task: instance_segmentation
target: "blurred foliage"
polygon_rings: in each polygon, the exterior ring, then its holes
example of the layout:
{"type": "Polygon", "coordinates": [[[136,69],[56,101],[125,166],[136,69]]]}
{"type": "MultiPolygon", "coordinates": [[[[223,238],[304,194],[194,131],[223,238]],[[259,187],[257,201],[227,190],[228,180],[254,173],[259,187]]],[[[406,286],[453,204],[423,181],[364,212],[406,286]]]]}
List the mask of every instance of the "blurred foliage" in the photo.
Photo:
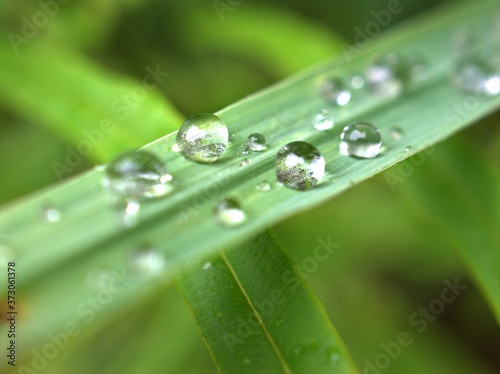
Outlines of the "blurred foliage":
{"type": "MultiPolygon", "coordinates": [[[[39,118],[35,94],[51,95],[53,86],[66,84],[77,97],[85,86],[91,93],[86,96],[97,101],[102,82],[109,78],[109,87],[126,82],[132,87],[144,78],[145,68],[161,62],[171,74],[157,89],[181,112],[187,115],[197,112],[214,111],[299,70],[339,52],[341,40],[352,43],[357,29],[372,19],[371,11],[385,9],[387,1],[257,1],[244,1],[223,13],[223,20],[211,1],[95,0],[76,0],[60,6],[58,11],[27,45],[21,44],[18,59],[30,43],[46,43],[55,47],[44,50],[39,71],[6,76],[2,64],[11,52],[5,38],[9,32],[21,33],[24,17],[31,17],[41,9],[36,0],[0,0],[0,30],[3,40],[0,51],[0,202],[9,201],[58,181],[51,164],[65,159],[70,140],[53,136],[52,121],[79,113],[70,111],[51,118],[39,118]],[[8,99],[9,92],[16,92],[16,79],[32,79],[32,91],[16,93],[27,97],[26,106],[12,106],[8,99]],[[90,81],[73,79],[88,66],[91,72],[103,71],[90,81]],[[51,66],[67,67],[63,82],[56,71],[50,72],[51,66]],[[67,56],[76,56],[81,65],[75,65],[67,56]],[[44,77],[51,77],[43,86],[37,81],[44,77]]],[[[448,164],[447,159],[470,154],[475,166],[492,171],[498,197],[498,174],[500,135],[497,124],[500,119],[497,112],[451,140],[437,146],[437,151],[391,192],[386,179],[387,171],[320,207],[306,212],[277,226],[277,233],[298,264],[309,255],[318,237],[330,237],[341,245],[336,253],[314,271],[305,275],[359,366],[363,368],[365,359],[372,361],[382,350],[380,344],[394,341],[401,330],[411,331],[415,340],[385,372],[400,373],[442,372],[459,373],[495,372],[499,370],[500,333],[495,318],[466,271],[467,267],[454,250],[457,236],[442,235],[442,225],[459,219],[442,208],[442,200],[432,194],[422,206],[411,190],[419,187],[423,174],[435,173],[436,164],[448,164]],[[444,280],[457,278],[469,288],[420,335],[407,321],[410,315],[440,295],[444,280]],[[427,205],[437,209],[432,214],[427,205]],[[430,224],[429,216],[438,223],[430,224]]],[[[169,287],[165,292],[107,326],[81,344],[69,348],[48,367],[47,372],[84,371],[98,373],[104,366],[109,370],[150,373],[159,371],[204,373],[216,371],[197,333],[187,308],[169,287]]],[[[440,2],[431,0],[402,1],[404,11],[394,16],[389,27],[440,2]]],[[[472,239],[483,238],[481,223],[466,223],[472,239]]],[[[498,228],[498,201],[492,201],[490,216],[495,217],[492,226],[498,228]]],[[[72,171],[72,176],[93,165],[90,157],[72,171]]],[[[458,176],[470,175],[467,165],[453,164],[458,176]]],[[[483,194],[484,185],[470,185],[472,194],[483,194]]],[[[492,262],[492,276],[498,276],[498,263],[492,262]]],[[[459,198],[450,197],[452,206],[463,204],[459,198]]],[[[139,116],[130,126],[144,127],[139,116]]],[[[53,96],[54,108],[58,108],[57,96],[53,96]]],[[[152,132],[152,139],[163,134],[152,132]]],[[[447,196],[450,192],[445,189],[440,192],[447,196]]],[[[498,241],[498,231],[491,234],[498,241]]]]}

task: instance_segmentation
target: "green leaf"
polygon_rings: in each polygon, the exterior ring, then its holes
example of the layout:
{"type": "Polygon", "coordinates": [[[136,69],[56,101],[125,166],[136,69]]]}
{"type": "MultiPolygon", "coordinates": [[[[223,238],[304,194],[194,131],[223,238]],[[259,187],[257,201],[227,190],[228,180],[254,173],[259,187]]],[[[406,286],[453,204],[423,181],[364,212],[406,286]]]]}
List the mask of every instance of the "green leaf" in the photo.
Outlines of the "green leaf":
{"type": "MultiPolygon", "coordinates": [[[[304,72],[243,100],[217,113],[226,122],[233,137],[231,144],[219,162],[213,165],[196,164],[185,160],[180,154],[169,152],[177,135],[173,133],[146,146],[164,161],[177,182],[175,191],[165,198],[142,203],[138,226],[127,231],[117,224],[116,212],[107,206],[108,193],[100,186],[104,171],[96,169],[70,181],[4,207],[0,217],[3,258],[17,260],[22,275],[18,284],[23,295],[25,315],[20,328],[30,334],[22,344],[30,345],[44,342],[48,333],[58,330],[68,320],[85,320],[79,307],[90,298],[102,297],[102,290],[87,285],[88,274],[102,270],[116,278],[125,279],[123,288],[113,296],[113,301],[94,312],[94,321],[104,321],[127,309],[168,282],[193,263],[216,254],[220,248],[228,247],[253,234],[300,211],[316,206],[376,173],[445,138],[498,108],[499,97],[478,100],[476,107],[448,120],[444,115],[458,105],[462,107],[467,96],[450,84],[449,74],[457,59],[450,51],[451,40],[458,27],[466,27],[478,35],[476,53],[489,52],[496,42],[491,29],[498,3],[486,2],[454,3],[427,17],[388,33],[375,47],[380,52],[395,51],[403,55],[423,57],[428,63],[424,80],[416,82],[407,94],[392,98],[383,98],[364,90],[354,92],[351,102],[344,108],[332,108],[337,124],[330,132],[316,132],[310,124],[312,115],[327,105],[317,93],[317,83],[323,76],[333,74],[344,77],[362,73],[373,50],[367,50],[351,61],[337,60],[304,72]],[[326,176],[316,189],[306,192],[291,190],[275,182],[274,165],[275,154],[286,142],[304,140],[316,146],[327,160],[326,176]],[[385,151],[375,159],[360,160],[340,155],[338,151],[339,134],[345,124],[358,119],[370,120],[380,128],[385,141],[385,151]],[[132,250],[145,245],[152,246],[168,260],[160,278],[145,274],[128,280],[132,250]],[[247,223],[229,230],[220,226],[212,219],[216,200],[227,196],[238,198],[247,214],[247,223]],[[253,132],[263,133],[270,143],[267,151],[248,155],[250,162],[246,167],[239,167],[243,157],[238,154],[248,135],[253,132]],[[61,211],[61,221],[50,224],[41,218],[41,211],[47,204],[61,211]],[[400,140],[391,140],[388,134],[393,125],[400,126],[405,135],[400,140]],[[257,192],[254,187],[265,179],[272,184],[271,192],[257,192]],[[43,324],[39,323],[38,315],[45,315],[43,324]],[[413,147],[412,153],[404,150],[409,144],[413,147]],[[59,313],[51,313],[55,304],[59,313]]],[[[122,131],[132,131],[123,135],[123,142],[149,126],[148,118],[140,129],[128,130],[117,126],[116,139],[122,131]]],[[[53,95],[62,100],[64,95],[35,87],[37,108],[41,107],[39,94],[53,95]]],[[[33,101],[15,87],[12,102],[33,101]]],[[[63,118],[56,106],[45,110],[53,111],[63,118]]],[[[18,58],[7,53],[10,64],[18,58]]],[[[19,60],[22,67],[30,65],[19,60]]],[[[79,99],[80,93],[71,91],[79,99]]],[[[53,84],[62,84],[59,78],[53,84]]]]}
{"type": "MultiPolygon", "coordinates": [[[[179,286],[190,306],[199,329],[214,359],[222,373],[242,372],[247,373],[264,372],[305,373],[356,372],[338,335],[329,321],[320,303],[307,287],[288,257],[282,250],[272,234],[265,232],[233,250],[222,253],[216,258],[204,264],[201,270],[181,276],[179,286]]],[[[325,242],[321,248],[322,256],[328,256],[334,251],[335,243],[325,242]]]]}
{"type": "Polygon", "coordinates": [[[159,63],[153,66],[144,66],[143,77],[139,80],[110,73],[71,48],[45,39],[34,39],[28,44],[20,44],[18,52],[4,40],[0,43],[2,72],[0,79],[0,98],[5,106],[11,111],[35,124],[40,124],[76,146],[68,148],[68,153],[72,158],[64,166],[70,169],[84,157],[99,161],[108,160],[119,152],[132,147],[138,147],[178,128],[181,117],[156,90],[168,80],[168,70],[159,63]]]}
{"type": "Polygon", "coordinates": [[[411,172],[412,183],[399,184],[403,195],[434,229],[445,234],[445,236],[462,257],[472,277],[490,304],[496,319],[500,324],[500,279],[498,265],[500,261],[500,239],[498,234],[500,201],[498,191],[500,184],[500,176],[496,167],[485,162],[475,150],[460,142],[449,142],[444,146],[438,146],[430,158],[422,153],[402,163],[399,169],[411,172]],[[425,168],[417,167],[425,161],[425,168]]]}

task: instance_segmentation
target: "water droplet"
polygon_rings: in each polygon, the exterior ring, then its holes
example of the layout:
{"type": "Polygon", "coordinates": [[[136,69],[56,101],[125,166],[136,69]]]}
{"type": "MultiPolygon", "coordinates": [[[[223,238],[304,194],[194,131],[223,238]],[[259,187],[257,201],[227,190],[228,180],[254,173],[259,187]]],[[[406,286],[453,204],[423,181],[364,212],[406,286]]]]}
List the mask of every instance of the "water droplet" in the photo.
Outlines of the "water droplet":
{"type": "Polygon", "coordinates": [[[500,93],[500,67],[494,58],[488,59],[473,57],[469,57],[460,60],[455,67],[452,78],[454,85],[466,93],[483,96],[493,96],[500,93]]]}
{"type": "Polygon", "coordinates": [[[339,147],[342,154],[360,158],[373,158],[378,155],[382,142],[381,136],[379,130],[371,124],[367,122],[355,122],[346,126],[341,134],[341,139],[339,147]]]}
{"type": "Polygon", "coordinates": [[[325,159],[315,147],[305,142],[299,141],[286,144],[278,151],[275,163],[275,170],[278,181],[290,188],[300,190],[308,190],[314,188],[317,183],[321,180],[324,175],[325,169],[325,159]]]}
{"type": "Polygon", "coordinates": [[[267,147],[266,141],[265,137],[261,134],[257,133],[253,133],[248,136],[246,144],[248,148],[252,151],[257,151],[257,152],[265,150],[267,147]]]}
{"type": "Polygon", "coordinates": [[[314,115],[312,122],[315,129],[319,131],[324,131],[332,128],[334,124],[333,118],[329,111],[326,109],[321,109],[319,112],[314,115]]]}
{"type": "Polygon", "coordinates": [[[405,152],[406,152],[408,153],[413,151],[415,149],[411,146],[407,146],[406,148],[405,146],[405,152]]]}
{"type": "Polygon", "coordinates": [[[263,182],[261,182],[256,185],[255,189],[260,192],[267,192],[271,190],[271,184],[265,181],[263,182]]]}
{"type": "Polygon", "coordinates": [[[237,226],[241,224],[245,221],[246,217],[245,213],[237,200],[230,198],[225,198],[217,203],[215,207],[214,213],[216,221],[223,226],[228,227],[233,227],[237,226]]]}
{"type": "Polygon", "coordinates": [[[174,143],[171,148],[171,151],[175,153],[176,153],[180,152],[180,148],[178,144],[176,143],[174,143]]]}
{"type": "Polygon", "coordinates": [[[42,209],[42,218],[48,223],[56,223],[60,221],[61,217],[61,212],[56,208],[52,206],[47,206],[42,209]]]}
{"type": "Polygon", "coordinates": [[[240,167],[242,167],[248,165],[250,162],[251,161],[247,158],[243,159],[240,163],[240,167]]]}
{"type": "Polygon", "coordinates": [[[346,105],[350,101],[351,97],[351,92],[340,78],[330,77],[322,80],[319,86],[319,92],[324,99],[329,102],[341,106],[346,105]]]}
{"type": "Polygon", "coordinates": [[[164,254],[156,248],[149,246],[142,246],[133,251],[132,251],[129,262],[132,272],[143,275],[156,275],[162,272],[166,264],[166,260],[164,254]]]}
{"type": "Polygon", "coordinates": [[[115,208],[118,212],[121,225],[125,228],[130,228],[135,226],[138,224],[139,220],[140,203],[136,200],[132,200],[123,200],[124,204],[122,207],[115,205],[115,208]]]}
{"type": "Polygon", "coordinates": [[[183,123],[178,132],[176,140],[179,145],[180,150],[185,157],[190,160],[202,163],[213,163],[220,157],[227,147],[229,136],[227,127],[221,119],[213,114],[207,113],[200,113],[189,117],[183,123]]]}
{"type": "Polygon", "coordinates": [[[402,93],[408,86],[411,81],[411,66],[406,60],[401,58],[397,53],[390,53],[385,55],[377,55],[373,56],[365,72],[366,81],[369,88],[373,93],[386,96],[396,96],[402,93]]]}
{"type": "Polygon", "coordinates": [[[241,150],[241,155],[248,155],[249,153],[249,149],[246,147],[242,147],[241,150]]]}
{"type": "Polygon", "coordinates": [[[213,267],[211,262],[209,261],[210,262],[206,262],[202,267],[203,270],[213,269],[211,268],[213,267]]]}
{"type": "Polygon", "coordinates": [[[398,140],[402,138],[403,134],[403,130],[399,127],[396,126],[389,129],[389,137],[394,140],[398,140]]]}
{"type": "Polygon", "coordinates": [[[359,89],[363,88],[365,84],[365,78],[359,75],[357,75],[352,77],[350,83],[352,88],[355,89],[359,89]]]}
{"type": "Polygon", "coordinates": [[[171,183],[173,177],[166,172],[165,167],[162,161],[155,155],[147,151],[140,150],[125,153],[118,157],[107,166],[106,171],[106,175],[103,181],[103,185],[112,192],[127,198],[135,199],[152,198],[162,196],[171,191],[173,187],[171,183]]]}

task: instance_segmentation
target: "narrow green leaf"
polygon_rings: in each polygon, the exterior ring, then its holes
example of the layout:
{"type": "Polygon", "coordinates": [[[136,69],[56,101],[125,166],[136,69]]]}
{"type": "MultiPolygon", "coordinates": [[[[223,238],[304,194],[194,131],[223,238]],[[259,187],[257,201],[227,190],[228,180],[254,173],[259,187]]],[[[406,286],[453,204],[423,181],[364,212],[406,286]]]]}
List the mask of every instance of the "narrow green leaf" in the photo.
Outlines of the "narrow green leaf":
{"type": "Polygon", "coordinates": [[[153,66],[144,66],[143,80],[137,80],[117,74],[113,75],[70,48],[44,39],[34,39],[17,52],[3,38],[0,44],[2,73],[0,77],[0,98],[5,106],[22,118],[26,118],[33,123],[43,125],[76,146],[67,148],[70,159],[66,165],[60,165],[62,176],[64,167],[71,168],[85,156],[97,161],[108,160],[122,150],[140,146],[178,128],[181,117],[158,92],[158,87],[168,81],[168,69],[159,63],[153,66]]]}
{"type": "MultiPolygon", "coordinates": [[[[221,254],[210,262],[205,263],[200,270],[180,277],[179,286],[191,308],[198,327],[218,366],[222,373],[254,373],[258,372],[279,373],[347,373],[356,371],[338,335],[329,321],[322,306],[308,288],[294,267],[290,259],[281,249],[272,234],[265,232],[233,250],[221,254]]],[[[320,249],[326,254],[334,251],[335,243],[325,243],[325,247],[320,249]]]]}
{"type": "Polygon", "coordinates": [[[445,147],[440,145],[436,148],[436,152],[429,157],[423,154],[417,155],[400,166],[401,170],[411,170],[411,183],[405,183],[398,186],[417,211],[438,230],[445,233],[447,238],[463,257],[472,277],[490,304],[496,319],[500,324],[500,240],[498,232],[500,221],[499,209],[500,205],[498,190],[500,183],[500,176],[497,170],[486,163],[474,150],[459,141],[446,143],[445,147]],[[417,167],[421,162],[425,162],[425,168],[417,167]]]}

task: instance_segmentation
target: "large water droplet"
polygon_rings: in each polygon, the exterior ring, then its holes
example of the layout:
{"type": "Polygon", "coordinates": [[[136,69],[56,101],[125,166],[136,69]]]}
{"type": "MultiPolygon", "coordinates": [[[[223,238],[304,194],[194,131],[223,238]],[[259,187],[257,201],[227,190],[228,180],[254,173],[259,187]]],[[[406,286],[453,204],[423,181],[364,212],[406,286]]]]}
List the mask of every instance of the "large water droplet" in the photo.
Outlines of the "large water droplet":
{"type": "Polygon", "coordinates": [[[149,246],[143,246],[131,252],[129,262],[132,273],[139,274],[142,276],[147,276],[156,275],[162,272],[166,264],[166,260],[164,254],[156,248],[149,246]]]}
{"type": "Polygon", "coordinates": [[[213,163],[220,157],[227,147],[229,136],[227,127],[221,119],[213,114],[207,113],[200,113],[189,117],[183,123],[178,132],[176,141],[182,154],[188,159],[202,163],[213,163]]]}
{"type": "Polygon", "coordinates": [[[500,67],[493,57],[489,60],[481,58],[469,57],[460,60],[455,67],[453,74],[452,81],[456,87],[469,94],[484,96],[493,96],[500,93],[500,67]]]}
{"type": "Polygon", "coordinates": [[[42,210],[42,218],[48,223],[56,223],[60,221],[61,217],[61,212],[56,208],[52,206],[44,206],[42,210]]]}
{"type": "Polygon", "coordinates": [[[122,196],[126,198],[136,199],[151,198],[162,196],[171,191],[172,187],[172,176],[168,174],[162,161],[155,155],[147,151],[140,150],[125,153],[118,157],[107,166],[106,171],[106,175],[103,181],[104,186],[114,193],[122,196]]]}
{"type": "Polygon", "coordinates": [[[380,150],[382,143],[382,139],[379,130],[371,124],[367,122],[355,122],[346,126],[341,134],[341,139],[339,147],[342,154],[361,158],[372,158],[376,157],[380,150]]]}
{"type": "Polygon", "coordinates": [[[350,101],[351,97],[351,92],[345,84],[340,78],[330,77],[322,80],[320,84],[318,89],[321,96],[327,101],[333,104],[341,106],[346,105],[350,101]]]}
{"type": "Polygon", "coordinates": [[[221,225],[227,227],[233,227],[237,226],[241,224],[245,221],[246,217],[245,213],[242,208],[240,204],[237,200],[230,198],[225,198],[217,203],[215,207],[214,214],[216,221],[221,225]]]}
{"type": "Polygon", "coordinates": [[[300,190],[308,190],[313,188],[321,180],[324,175],[325,167],[325,159],[315,147],[305,142],[299,141],[286,144],[278,152],[275,163],[275,170],[278,181],[290,188],[300,190]]]}
{"type": "Polygon", "coordinates": [[[387,96],[395,96],[400,94],[407,88],[411,81],[412,73],[412,66],[404,59],[395,53],[390,53],[385,55],[377,55],[373,56],[365,72],[366,81],[368,86],[371,91],[377,94],[387,96]]]}
{"type": "Polygon", "coordinates": [[[246,144],[248,148],[252,151],[257,151],[257,152],[265,150],[267,147],[267,145],[265,137],[261,134],[257,133],[254,133],[248,136],[246,144]]]}
{"type": "Polygon", "coordinates": [[[322,109],[314,115],[312,121],[313,125],[316,130],[323,131],[327,130],[332,128],[334,124],[333,118],[329,111],[326,109],[322,109]]]}
{"type": "Polygon", "coordinates": [[[271,185],[267,181],[263,181],[263,182],[258,183],[254,189],[260,192],[267,192],[271,190],[271,185]]]}

